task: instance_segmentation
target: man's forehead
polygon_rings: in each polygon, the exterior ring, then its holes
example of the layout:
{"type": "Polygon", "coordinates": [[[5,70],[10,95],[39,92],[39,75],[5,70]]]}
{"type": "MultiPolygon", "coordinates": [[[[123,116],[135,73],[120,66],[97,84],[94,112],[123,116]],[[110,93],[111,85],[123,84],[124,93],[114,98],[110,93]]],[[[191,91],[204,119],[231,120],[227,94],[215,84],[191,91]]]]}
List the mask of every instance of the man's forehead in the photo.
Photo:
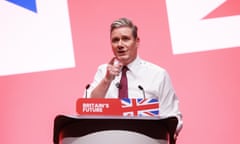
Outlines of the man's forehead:
{"type": "Polygon", "coordinates": [[[132,34],[132,29],[128,27],[120,27],[115,29],[111,32],[111,36],[113,37],[116,36],[120,36],[124,35],[127,36],[131,36],[132,34]]]}

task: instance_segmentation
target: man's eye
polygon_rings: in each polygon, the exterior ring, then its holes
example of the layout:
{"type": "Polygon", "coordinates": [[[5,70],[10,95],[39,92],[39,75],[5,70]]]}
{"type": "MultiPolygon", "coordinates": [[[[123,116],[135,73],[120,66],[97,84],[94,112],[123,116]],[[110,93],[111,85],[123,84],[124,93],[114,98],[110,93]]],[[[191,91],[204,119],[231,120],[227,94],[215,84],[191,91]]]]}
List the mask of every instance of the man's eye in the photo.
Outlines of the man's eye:
{"type": "Polygon", "coordinates": [[[125,41],[129,40],[129,37],[123,37],[122,40],[125,41]]]}
{"type": "Polygon", "coordinates": [[[112,39],[112,42],[115,43],[119,41],[119,39],[115,38],[117,39],[112,39]]]}

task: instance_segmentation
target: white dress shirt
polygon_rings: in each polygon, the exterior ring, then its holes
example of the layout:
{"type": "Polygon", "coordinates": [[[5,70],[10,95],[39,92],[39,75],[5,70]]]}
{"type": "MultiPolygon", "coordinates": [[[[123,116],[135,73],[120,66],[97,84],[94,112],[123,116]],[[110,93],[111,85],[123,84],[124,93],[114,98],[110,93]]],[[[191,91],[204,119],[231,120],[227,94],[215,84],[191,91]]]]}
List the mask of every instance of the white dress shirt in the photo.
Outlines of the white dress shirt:
{"type": "MultiPolygon", "coordinates": [[[[127,73],[128,85],[128,94],[129,98],[155,98],[159,100],[160,108],[160,117],[164,118],[172,116],[176,116],[178,119],[177,134],[181,130],[182,126],[182,116],[179,110],[179,101],[172,86],[170,78],[166,70],[157,65],[144,60],[139,57],[137,57],[133,62],[127,65],[128,69],[127,73]],[[144,89],[142,90],[138,87],[140,86],[144,89]]],[[[92,91],[101,81],[105,77],[107,64],[104,64],[99,66],[93,81],[90,86],[88,90],[88,96],[90,96],[92,91]]],[[[112,82],[104,98],[118,98],[118,86],[120,82],[121,72],[120,75],[116,77],[112,82]]]]}

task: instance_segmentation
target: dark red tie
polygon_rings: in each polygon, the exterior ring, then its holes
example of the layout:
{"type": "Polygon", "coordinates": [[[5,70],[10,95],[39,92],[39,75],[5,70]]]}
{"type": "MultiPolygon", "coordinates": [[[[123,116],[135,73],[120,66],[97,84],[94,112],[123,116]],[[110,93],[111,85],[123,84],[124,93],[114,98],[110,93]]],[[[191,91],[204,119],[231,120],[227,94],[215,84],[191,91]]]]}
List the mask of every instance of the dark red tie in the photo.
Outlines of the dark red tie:
{"type": "Polygon", "coordinates": [[[120,99],[124,98],[128,98],[128,86],[126,73],[128,70],[128,69],[125,65],[122,69],[122,74],[120,82],[119,91],[119,97],[120,99]]]}

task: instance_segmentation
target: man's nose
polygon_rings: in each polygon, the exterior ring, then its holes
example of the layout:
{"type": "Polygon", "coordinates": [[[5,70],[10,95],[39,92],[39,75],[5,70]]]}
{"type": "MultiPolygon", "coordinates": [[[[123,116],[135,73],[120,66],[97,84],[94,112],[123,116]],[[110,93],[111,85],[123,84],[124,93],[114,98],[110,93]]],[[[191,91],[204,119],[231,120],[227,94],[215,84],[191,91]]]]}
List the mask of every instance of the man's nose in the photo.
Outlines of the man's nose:
{"type": "Polygon", "coordinates": [[[118,47],[122,47],[123,46],[123,42],[124,41],[120,40],[118,42],[118,47]]]}

